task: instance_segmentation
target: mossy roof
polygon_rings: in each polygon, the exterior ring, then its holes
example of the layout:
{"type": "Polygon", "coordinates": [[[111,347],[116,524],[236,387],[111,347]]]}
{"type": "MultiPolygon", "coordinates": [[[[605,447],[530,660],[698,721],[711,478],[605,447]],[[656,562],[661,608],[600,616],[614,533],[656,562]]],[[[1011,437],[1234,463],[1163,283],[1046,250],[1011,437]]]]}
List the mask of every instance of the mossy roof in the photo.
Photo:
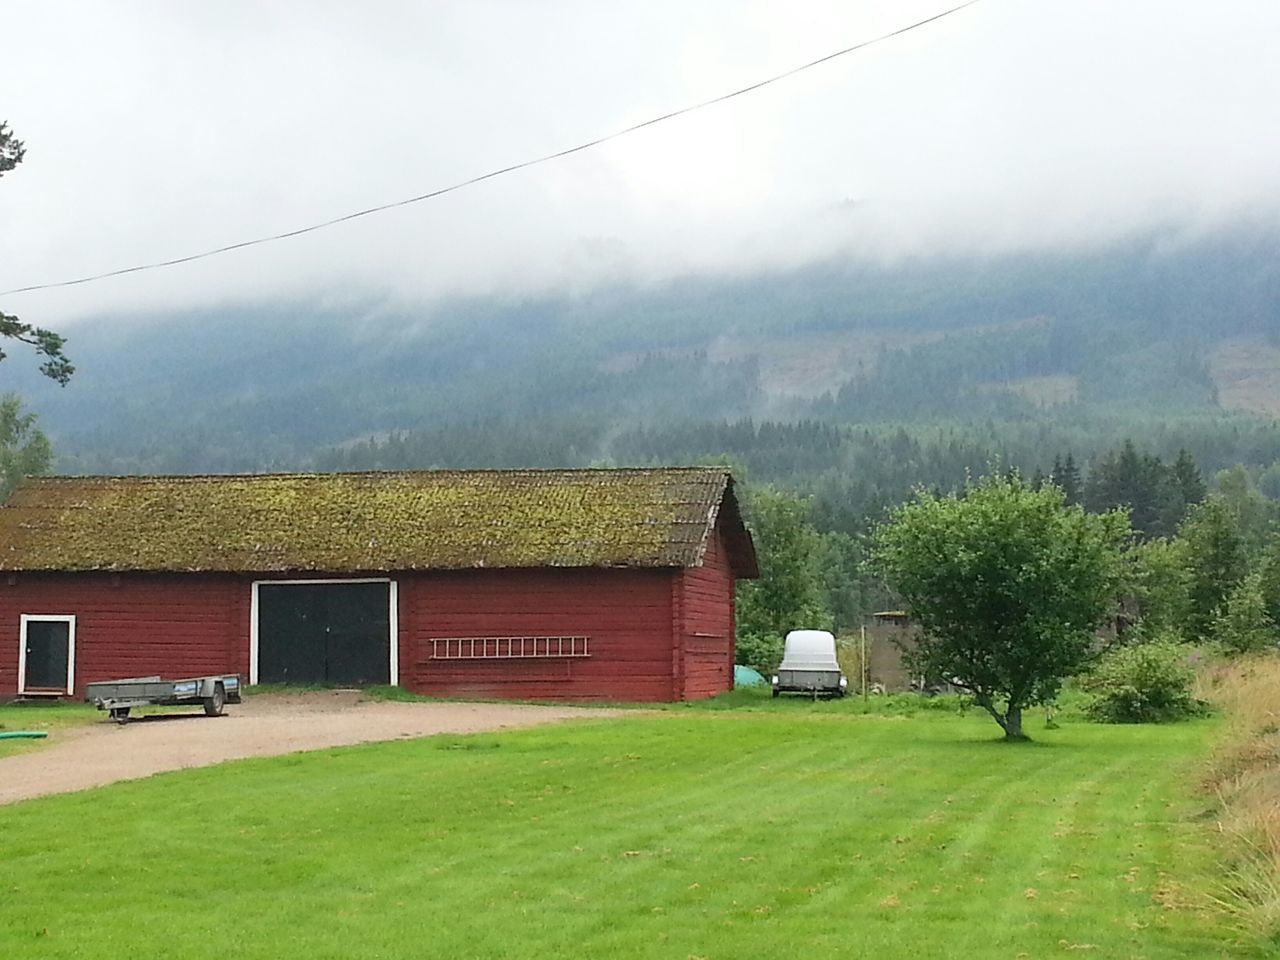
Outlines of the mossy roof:
{"type": "Polygon", "coordinates": [[[516,471],[450,471],[165,477],[52,477],[27,479],[0,510],[0,571],[101,571],[200,572],[374,571],[552,567],[684,567],[700,565],[717,522],[725,533],[736,575],[750,577],[756,574],[755,554],[740,517],[730,474],[721,467],[648,469],[516,471]]]}

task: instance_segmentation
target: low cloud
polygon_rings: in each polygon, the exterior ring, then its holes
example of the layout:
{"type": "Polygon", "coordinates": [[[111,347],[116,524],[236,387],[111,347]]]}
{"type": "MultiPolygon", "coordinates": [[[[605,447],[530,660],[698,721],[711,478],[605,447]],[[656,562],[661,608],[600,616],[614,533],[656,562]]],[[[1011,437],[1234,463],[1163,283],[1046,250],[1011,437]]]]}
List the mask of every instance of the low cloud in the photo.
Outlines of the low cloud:
{"type": "MultiPolygon", "coordinates": [[[[0,308],[42,323],[273,298],[383,298],[413,302],[454,295],[583,290],[597,283],[784,267],[831,255],[880,260],[944,253],[1092,245],[1155,229],[1178,233],[1280,216],[1280,129],[1272,121],[1280,80],[1272,39],[1280,33],[1280,6],[1266,2],[984,2],[966,11],[760,91],[585,152],[430,201],[299,238],[183,266],[74,288],[5,298],[0,308]]],[[[464,4],[224,3],[211,6],[68,2],[12,3],[4,12],[6,82],[0,113],[28,144],[27,161],[0,184],[0,289],[91,273],[206,249],[409,196],[626,126],[938,12],[939,2],[630,4],[481,2],[464,4]]]]}

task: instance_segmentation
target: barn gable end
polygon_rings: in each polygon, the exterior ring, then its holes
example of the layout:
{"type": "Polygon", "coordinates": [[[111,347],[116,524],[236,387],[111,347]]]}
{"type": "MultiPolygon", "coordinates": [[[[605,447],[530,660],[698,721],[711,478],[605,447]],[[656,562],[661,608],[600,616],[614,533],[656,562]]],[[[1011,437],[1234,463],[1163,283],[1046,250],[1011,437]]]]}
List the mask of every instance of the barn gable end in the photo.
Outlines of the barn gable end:
{"type": "Polygon", "coordinates": [[[677,623],[677,641],[679,652],[676,677],[677,687],[675,699],[686,700],[712,696],[732,687],[735,650],[734,577],[723,532],[719,531],[709,543],[701,566],[683,569],[674,581],[676,601],[679,617],[677,623]]]}

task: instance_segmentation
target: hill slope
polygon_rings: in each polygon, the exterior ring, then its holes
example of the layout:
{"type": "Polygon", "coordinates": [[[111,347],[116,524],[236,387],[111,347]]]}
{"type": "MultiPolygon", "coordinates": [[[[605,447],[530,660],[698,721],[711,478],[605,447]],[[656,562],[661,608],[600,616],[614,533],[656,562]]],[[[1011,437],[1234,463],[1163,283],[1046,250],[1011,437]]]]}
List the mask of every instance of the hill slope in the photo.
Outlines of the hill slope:
{"type": "MultiPolygon", "coordinates": [[[[297,468],[340,461],[364,439],[498,424],[565,437],[583,430],[585,440],[560,460],[613,455],[606,440],[631,430],[681,423],[743,419],[865,424],[1048,423],[1063,426],[1105,420],[1121,430],[1154,417],[1220,418],[1228,409],[1272,415],[1280,406],[1280,351],[1267,345],[1280,334],[1280,278],[1270,234],[1238,233],[1174,247],[1153,238],[1102,251],[974,261],[958,259],[883,266],[825,264],[786,274],[732,278],[689,278],[660,287],[612,288],[581,297],[453,302],[420,309],[362,304],[343,309],[302,304],[269,304],[141,318],[99,317],[68,330],[78,374],[65,391],[41,381],[24,356],[11,357],[3,369],[52,437],[64,470],[168,472],[297,468]]],[[[456,451],[433,463],[467,467],[456,451]]]]}

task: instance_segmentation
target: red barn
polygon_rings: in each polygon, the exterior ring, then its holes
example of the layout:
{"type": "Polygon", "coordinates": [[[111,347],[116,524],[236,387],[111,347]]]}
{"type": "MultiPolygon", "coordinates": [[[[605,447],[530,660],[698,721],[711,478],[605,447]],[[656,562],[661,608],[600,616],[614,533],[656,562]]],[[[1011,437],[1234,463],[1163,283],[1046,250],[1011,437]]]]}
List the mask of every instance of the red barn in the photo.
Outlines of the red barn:
{"type": "Polygon", "coordinates": [[[735,580],[758,575],[752,541],[741,519],[731,476],[723,467],[656,469],[525,471],[445,471],[311,475],[43,478],[26,481],[0,511],[0,697],[77,695],[92,681],[155,674],[174,678],[236,671],[256,683],[392,684],[430,695],[661,701],[706,697],[732,688],[735,580]]]}

